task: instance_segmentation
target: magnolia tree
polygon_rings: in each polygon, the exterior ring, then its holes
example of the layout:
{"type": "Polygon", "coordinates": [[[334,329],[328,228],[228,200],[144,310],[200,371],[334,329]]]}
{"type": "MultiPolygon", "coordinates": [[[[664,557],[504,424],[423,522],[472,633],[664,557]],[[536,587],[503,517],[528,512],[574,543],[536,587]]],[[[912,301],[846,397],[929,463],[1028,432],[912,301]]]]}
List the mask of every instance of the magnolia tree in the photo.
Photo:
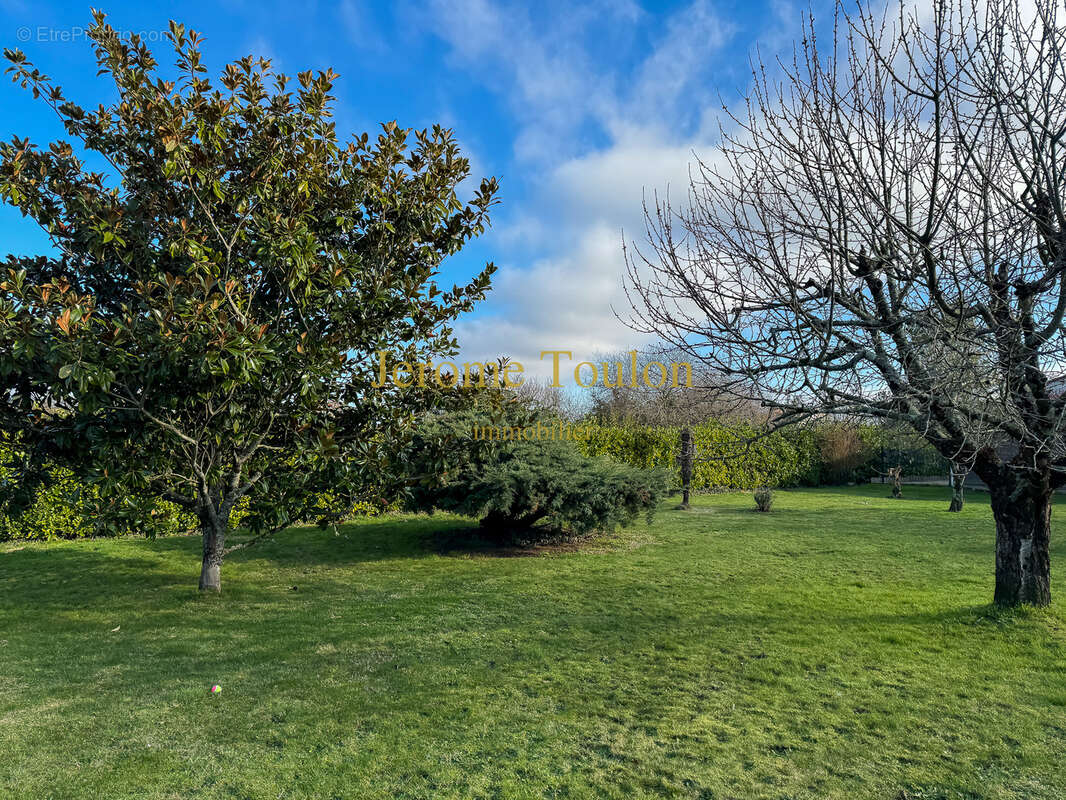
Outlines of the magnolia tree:
{"type": "Polygon", "coordinates": [[[89,111],[73,103],[19,51],[5,51],[14,80],[55,111],[72,140],[42,148],[18,138],[0,146],[0,196],[46,230],[54,248],[38,258],[10,257],[0,287],[0,430],[18,437],[27,458],[19,466],[24,485],[48,462],[69,466],[99,492],[101,522],[151,531],[151,510],[161,497],[196,515],[203,537],[200,588],[218,590],[231,513],[238,502],[246,506],[253,540],[318,512],[314,502],[327,490],[336,512],[384,483],[387,463],[414,412],[433,400],[430,392],[373,387],[372,355],[381,349],[411,363],[455,350],[450,322],[484,295],[494,268],[490,264],[467,285],[442,290],[436,281],[441,261],[483,230],[498,186],[485,179],[467,204],[456,195],[470,168],[447,130],[412,132],[388,123],[380,135],[339,142],[331,117],[333,72],[302,73],[294,84],[261,59],[246,58],[224,68],[216,84],[205,76],[196,33],[170,23],[176,69],[168,79],[158,75],[155,58],[137,36],[120,37],[98,13],[89,31],[101,72],[113,78],[117,100],[89,111]]]}
{"type": "Polygon", "coordinates": [[[811,20],[793,59],[772,71],[757,63],[746,108],[723,125],[723,147],[696,170],[687,204],[648,204],[650,245],[628,253],[636,322],[734,381],[734,390],[775,410],[774,424],[788,424],[826,413],[865,416],[910,425],[962,471],[972,469],[989,486],[996,527],[995,602],[1043,605],[1050,603],[1049,529],[1052,490],[1066,483],[1065,394],[1059,377],[1066,368],[1066,33],[1059,3],[1041,0],[1026,14],[1014,0],[938,0],[929,6],[897,5],[882,13],[860,5],[851,13],[838,6],[834,39],[822,48],[811,20]]]}

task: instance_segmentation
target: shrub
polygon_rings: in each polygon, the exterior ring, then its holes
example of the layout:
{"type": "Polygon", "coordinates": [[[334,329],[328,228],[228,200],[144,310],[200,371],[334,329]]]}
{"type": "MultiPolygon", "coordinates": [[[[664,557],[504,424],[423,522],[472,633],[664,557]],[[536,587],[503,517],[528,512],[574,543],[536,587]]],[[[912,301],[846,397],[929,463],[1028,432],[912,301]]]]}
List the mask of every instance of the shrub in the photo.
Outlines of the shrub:
{"type": "MultiPolygon", "coordinates": [[[[43,540],[84,538],[99,534],[96,524],[100,499],[94,487],[77,481],[70,470],[54,466],[46,466],[42,480],[31,490],[21,490],[17,466],[20,454],[16,444],[5,440],[0,442],[0,483],[5,501],[0,507],[0,539],[43,540]]],[[[147,512],[144,524],[152,526],[157,534],[181,533],[195,527],[196,520],[172,503],[158,500],[147,512]]],[[[142,532],[132,528],[125,533],[142,532]]]]}
{"type": "Polygon", "coordinates": [[[531,532],[563,532],[581,534],[628,525],[643,512],[650,517],[668,488],[668,476],[663,470],[646,470],[582,454],[572,441],[554,438],[534,440],[480,440],[472,435],[474,425],[525,427],[537,419],[520,410],[506,410],[503,416],[490,417],[473,409],[425,419],[413,441],[409,466],[416,473],[432,473],[413,490],[409,506],[419,510],[446,510],[478,518],[484,531],[497,540],[530,537],[531,532]]]}
{"type": "MultiPolygon", "coordinates": [[[[861,482],[882,472],[886,463],[904,463],[909,475],[944,475],[949,469],[944,459],[916,434],[875,425],[826,421],[791,427],[767,434],[749,423],[726,423],[713,420],[691,427],[697,452],[691,486],[695,489],[729,489],[752,490],[763,486],[780,487],[861,482]]],[[[605,455],[633,466],[666,468],[674,474],[675,486],[680,484],[679,450],[680,428],[591,423],[591,436],[577,445],[587,455],[605,455]]]]}
{"type": "Polygon", "coordinates": [[[757,489],[754,493],[754,498],[756,505],[756,510],[760,512],[770,512],[773,502],[773,490],[764,487],[757,489]]]}
{"type": "MultiPolygon", "coordinates": [[[[16,447],[8,441],[0,439],[0,488],[6,489],[7,503],[0,505],[0,540],[43,540],[84,538],[103,534],[94,523],[98,516],[99,496],[93,487],[77,481],[69,470],[53,466],[47,467],[41,484],[28,493],[16,491],[18,480],[16,464],[19,453],[16,447]]],[[[145,533],[149,524],[157,535],[185,533],[197,527],[197,520],[172,502],[156,501],[142,518],[142,523],[131,526],[122,533],[131,534],[145,533]]],[[[342,502],[327,492],[314,498],[315,518],[328,514],[339,516],[360,516],[376,514],[394,507],[367,503],[356,504],[354,508],[342,508],[342,502]]],[[[241,527],[249,514],[249,502],[243,497],[230,514],[230,526],[241,527]]]]}
{"type": "MultiPolygon", "coordinates": [[[[12,505],[0,511],[0,539],[40,539],[77,538],[91,535],[93,531],[84,509],[81,494],[81,488],[66,470],[54,470],[48,485],[43,485],[20,505],[12,505]]],[[[0,466],[0,480],[7,480],[11,469],[0,466]]]]}

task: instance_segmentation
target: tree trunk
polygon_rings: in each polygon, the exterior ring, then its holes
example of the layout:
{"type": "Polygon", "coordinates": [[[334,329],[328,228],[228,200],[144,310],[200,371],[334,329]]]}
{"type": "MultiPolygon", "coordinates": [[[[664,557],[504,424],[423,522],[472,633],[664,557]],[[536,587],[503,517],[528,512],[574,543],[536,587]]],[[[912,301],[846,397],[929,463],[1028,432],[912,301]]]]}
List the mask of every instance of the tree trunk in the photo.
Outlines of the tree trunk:
{"type": "Polygon", "coordinates": [[[223,558],[226,531],[225,526],[219,523],[214,514],[202,513],[201,518],[201,525],[203,546],[202,551],[202,567],[199,585],[200,591],[211,591],[220,592],[221,588],[220,579],[220,569],[223,558]]]}
{"type": "Polygon", "coordinates": [[[964,481],[967,473],[961,471],[953,467],[950,473],[950,480],[952,492],[951,503],[950,501],[949,512],[961,512],[964,505],[964,481]]]}
{"type": "Polygon", "coordinates": [[[681,432],[681,451],[680,456],[683,496],[681,509],[690,509],[690,488],[693,469],[694,449],[691,430],[686,427],[681,432]]]}
{"type": "Polygon", "coordinates": [[[1021,477],[1000,485],[989,484],[991,503],[996,525],[996,573],[994,603],[1003,606],[1018,606],[1024,604],[1044,607],[1050,604],[1050,558],[1049,553],[1051,502],[1052,495],[1047,475],[1031,477],[1021,477]]]}

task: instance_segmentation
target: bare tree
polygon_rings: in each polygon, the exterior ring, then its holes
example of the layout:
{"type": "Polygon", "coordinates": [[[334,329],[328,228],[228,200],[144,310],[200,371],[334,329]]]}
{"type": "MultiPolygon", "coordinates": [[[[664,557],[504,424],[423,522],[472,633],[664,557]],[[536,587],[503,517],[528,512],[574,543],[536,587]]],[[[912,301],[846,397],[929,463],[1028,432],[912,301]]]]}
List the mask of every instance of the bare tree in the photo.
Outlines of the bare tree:
{"type": "Polygon", "coordinates": [[[627,251],[635,326],[661,337],[717,373],[734,378],[736,392],[778,410],[775,426],[835,412],[896,421],[913,427],[945,457],[972,469],[989,486],[996,525],[995,602],[1005,605],[1050,603],[1049,532],[1052,490],[1066,482],[1065,397],[1055,387],[1066,360],[1063,326],[1066,297],[1066,36],[1059,1],[1036,0],[1035,12],[1024,14],[1015,0],[937,0],[917,11],[903,3],[884,13],[838,6],[832,40],[824,50],[809,17],[794,57],[777,71],[755,63],[753,86],[744,111],[729,116],[720,152],[697,165],[686,204],[657,199],[646,206],[650,246],[627,251]],[[951,367],[950,354],[967,368],[951,367]]]}
{"type": "Polygon", "coordinates": [[[640,377],[650,365],[651,375],[659,375],[660,365],[687,361],[687,354],[674,348],[653,346],[637,353],[635,360],[631,360],[630,351],[599,354],[593,360],[604,365],[605,380],[587,389],[589,401],[588,413],[596,419],[611,423],[630,423],[640,425],[673,426],[695,425],[712,420],[765,422],[768,411],[738,397],[736,392],[721,388],[722,377],[701,362],[691,363],[691,386],[687,385],[690,369],[679,369],[679,386],[666,381],[662,386],[646,385],[641,379],[627,380],[628,372],[634,372],[640,377]]]}
{"type": "Polygon", "coordinates": [[[565,388],[552,387],[550,378],[527,378],[518,387],[507,389],[506,393],[516,398],[526,406],[547,413],[564,420],[575,421],[581,418],[585,412],[587,404],[582,402],[583,398],[565,388]]]}

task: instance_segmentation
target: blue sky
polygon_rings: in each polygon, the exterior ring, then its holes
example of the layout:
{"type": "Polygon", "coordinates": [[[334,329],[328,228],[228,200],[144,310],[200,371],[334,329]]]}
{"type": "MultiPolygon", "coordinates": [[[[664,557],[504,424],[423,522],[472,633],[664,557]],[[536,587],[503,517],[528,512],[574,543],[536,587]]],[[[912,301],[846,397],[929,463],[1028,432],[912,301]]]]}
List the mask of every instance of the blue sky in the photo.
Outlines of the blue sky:
{"type": "MultiPolygon", "coordinates": [[[[735,104],[748,87],[748,57],[757,46],[766,56],[790,51],[807,2],[730,0],[650,3],[620,1],[515,3],[478,0],[428,2],[352,0],[338,3],[200,2],[114,2],[103,6],[114,28],[158,36],[171,17],[204,34],[207,62],[212,69],[247,54],[267,55],[286,73],[331,67],[341,75],[336,87],[338,131],[358,134],[393,119],[405,127],[452,126],[477,175],[498,175],[503,189],[491,231],[447,265],[445,279],[462,281],[489,259],[500,267],[490,298],[458,328],[465,357],[512,356],[536,374],[541,349],[569,349],[579,357],[626,347],[640,340],[614,317],[628,308],[622,290],[622,236],[640,239],[642,191],[683,191],[693,154],[713,156],[721,103],[735,104]]],[[[106,78],[99,78],[82,31],[91,21],[87,4],[0,0],[0,43],[21,49],[73,99],[90,106],[112,97],[106,78]]],[[[64,135],[45,107],[6,80],[0,83],[1,136],[21,135],[43,143],[64,135]]],[[[1,207],[2,251],[32,253],[48,246],[42,235],[10,208],[1,207]]],[[[165,41],[156,55],[166,63],[165,41]]]]}

